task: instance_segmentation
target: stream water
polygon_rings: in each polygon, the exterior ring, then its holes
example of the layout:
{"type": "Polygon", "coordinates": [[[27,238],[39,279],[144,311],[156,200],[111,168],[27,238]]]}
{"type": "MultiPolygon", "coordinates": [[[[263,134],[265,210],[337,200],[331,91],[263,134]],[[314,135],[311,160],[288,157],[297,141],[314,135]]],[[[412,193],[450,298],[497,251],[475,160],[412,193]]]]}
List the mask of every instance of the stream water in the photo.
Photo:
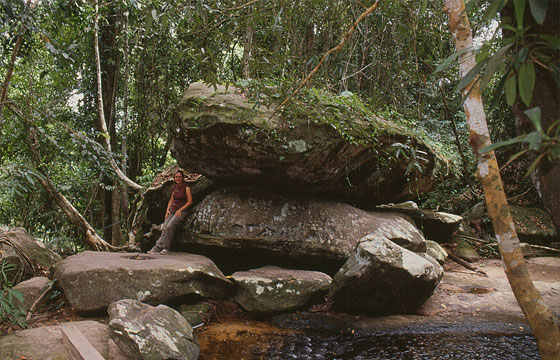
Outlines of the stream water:
{"type": "Polygon", "coordinates": [[[358,360],[381,359],[391,360],[396,359],[465,359],[471,360],[482,359],[495,360],[506,359],[519,360],[540,359],[537,343],[525,324],[498,323],[456,324],[413,324],[380,327],[375,324],[347,324],[323,322],[325,318],[312,320],[300,318],[291,322],[284,319],[275,322],[282,327],[267,327],[261,323],[257,325],[246,322],[236,324],[222,324],[210,330],[208,334],[200,333],[201,345],[201,360],[210,359],[234,359],[238,360],[267,359],[354,359],[358,360]]]}

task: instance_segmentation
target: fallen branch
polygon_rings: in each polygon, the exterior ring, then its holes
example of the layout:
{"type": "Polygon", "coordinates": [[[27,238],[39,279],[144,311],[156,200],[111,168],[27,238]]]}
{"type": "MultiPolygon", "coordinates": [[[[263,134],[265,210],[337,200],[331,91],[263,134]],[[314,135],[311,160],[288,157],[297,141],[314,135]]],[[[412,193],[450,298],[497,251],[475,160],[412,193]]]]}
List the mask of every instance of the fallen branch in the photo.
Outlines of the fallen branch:
{"type": "Polygon", "coordinates": [[[26,317],[26,321],[29,321],[32,317],[33,313],[36,308],[44,298],[52,289],[56,280],[50,283],[50,284],[39,297],[35,300],[30,308],[26,317]]]}
{"type": "Polygon", "coordinates": [[[479,270],[474,266],[472,265],[460,258],[450,251],[448,253],[449,258],[461,265],[469,270],[482,274],[485,276],[489,276],[483,271],[479,270]]]}
{"type": "Polygon", "coordinates": [[[278,109],[280,109],[289,103],[292,97],[296,95],[301,89],[304,86],[308,83],[311,78],[318,70],[330,54],[340,51],[345,44],[351,36],[357,27],[357,26],[364,18],[375,10],[381,0],[377,0],[372,6],[366,9],[358,18],[346,33],[343,38],[337,46],[331,49],[324,54],[320,61],[315,67],[301,83],[295,91],[287,98],[281,103],[278,109]]]}

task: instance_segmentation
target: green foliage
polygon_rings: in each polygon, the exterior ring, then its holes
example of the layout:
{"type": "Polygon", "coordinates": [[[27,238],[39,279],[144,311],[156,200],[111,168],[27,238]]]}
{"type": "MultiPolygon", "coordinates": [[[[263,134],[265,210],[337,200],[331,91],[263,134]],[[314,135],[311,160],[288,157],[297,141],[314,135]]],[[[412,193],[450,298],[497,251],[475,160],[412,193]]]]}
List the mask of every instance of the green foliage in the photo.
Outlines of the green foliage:
{"type": "Polygon", "coordinates": [[[12,289],[12,285],[9,279],[9,273],[17,271],[17,268],[11,263],[6,262],[3,258],[0,262],[0,322],[7,322],[22,327],[28,327],[25,321],[26,311],[21,306],[24,300],[23,294],[20,291],[12,289]]]}
{"type": "Polygon", "coordinates": [[[560,119],[555,122],[545,131],[541,124],[541,112],[539,107],[535,107],[524,112],[530,118],[536,130],[528,134],[521,135],[508,140],[495,143],[480,150],[482,153],[487,152],[506,146],[520,143],[524,143],[528,145],[527,147],[511,157],[503,167],[525,154],[531,151],[536,151],[538,155],[529,167],[526,174],[527,177],[536,167],[541,161],[545,159],[552,163],[560,159],[560,119]]]}

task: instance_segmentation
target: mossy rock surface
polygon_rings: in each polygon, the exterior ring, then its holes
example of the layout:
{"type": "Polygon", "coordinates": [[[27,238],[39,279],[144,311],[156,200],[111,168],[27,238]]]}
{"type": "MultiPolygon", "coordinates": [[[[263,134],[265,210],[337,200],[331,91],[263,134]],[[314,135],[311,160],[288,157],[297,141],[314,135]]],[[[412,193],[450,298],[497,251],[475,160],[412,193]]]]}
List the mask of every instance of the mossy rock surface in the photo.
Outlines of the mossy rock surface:
{"type": "Polygon", "coordinates": [[[170,133],[172,138],[171,151],[180,166],[218,181],[241,184],[253,184],[293,192],[303,192],[369,204],[400,201],[414,198],[432,188],[438,171],[445,162],[431,149],[409,131],[363,110],[364,106],[355,108],[343,104],[320,100],[304,103],[295,103],[286,109],[280,111],[253,103],[232,87],[227,88],[220,86],[214,88],[201,83],[192,83],[175,109],[174,121],[170,122],[170,133]]]}

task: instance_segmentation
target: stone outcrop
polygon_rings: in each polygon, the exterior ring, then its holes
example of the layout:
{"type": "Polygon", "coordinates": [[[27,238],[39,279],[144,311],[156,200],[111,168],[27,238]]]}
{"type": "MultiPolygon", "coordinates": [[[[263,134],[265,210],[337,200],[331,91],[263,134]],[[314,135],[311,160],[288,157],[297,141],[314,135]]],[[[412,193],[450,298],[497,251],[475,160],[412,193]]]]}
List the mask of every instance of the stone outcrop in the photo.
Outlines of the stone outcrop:
{"type": "Polygon", "coordinates": [[[127,360],[118,349],[112,348],[109,334],[110,331],[107,325],[94,321],[78,321],[60,325],[48,326],[24,330],[17,333],[0,336],[0,359],[7,360],[35,359],[48,360],[74,359],[74,358],[63,344],[61,332],[61,328],[71,325],[81,332],[88,340],[98,353],[106,359],[123,360],[127,360]]]}
{"type": "Polygon", "coordinates": [[[442,248],[437,242],[429,240],[426,240],[426,254],[434,259],[441,265],[443,265],[447,259],[448,255],[448,254],[445,249],[442,248]]]}
{"type": "Polygon", "coordinates": [[[376,234],[414,251],[425,251],[424,238],[405,215],[385,212],[368,212],[349,205],[328,200],[295,198],[263,193],[246,188],[225,188],[212,193],[193,209],[190,216],[185,222],[184,232],[179,240],[188,249],[194,244],[212,247],[236,249],[240,253],[254,249],[261,249],[296,260],[301,260],[311,265],[315,263],[336,263],[338,268],[348,257],[360,239],[369,234],[376,234]]]}
{"type": "MultiPolygon", "coordinates": [[[[20,305],[26,310],[30,310],[34,302],[49,288],[50,280],[45,277],[34,277],[24,281],[22,281],[12,288],[21,292],[24,297],[24,302],[20,305]]],[[[42,302],[46,302],[45,297],[42,302]]]]}
{"type": "Polygon", "coordinates": [[[334,277],[328,296],[340,307],[347,311],[372,315],[400,314],[413,312],[429,298],[443,276],[443,269],[434,261],[430,261],[387,240],[366,236],[360,243],[344,265],[334,277]]]}
{"type": "Polygon", "coordinates": [[[432,211],[418,208],[417,204],[412,201],[409,201],[397,204],[389,204],[377,206],[375,210],[380,210],[403,213],[411,218],[422,232],[425,238],[439,242],[451,242],[453,234],[458,230],[463,219],[461,216],[443,212],[432,211]]]}
{"type": "Polygon", "coordinates": [[[86,251],[77,255],[69,257],[54,266],[51,273],[65,293],[68,300],[77,311],[84,312],[104,310],[110,303],[123,299],[135,299],[150,304],[159,304],[180,297],[188,295],[196,295],[213,299],[220,299],[226,297],[232,289],[232,284],[215,265],[211,260],[203,256],[183,253],[174,253],[167,255],[152,255],[128,253],[115,253],[86,251]]]}
{"type": "Polygon", "coordinates": [[[199,353],[199,347],[191,326],[178,312],[164,305],[153,307],[134,300],[127,299],[112,303],[108,308],[108,312],[110,320],[109,325],[112,331],[111,336],[117,345],[130,359],[147,360],[157,360],[161,359],[176,360],[189,360],[198,359],[199,353]]]}
{"type": "Polygon", "coordinates": [[[32,237],[24,228],[0,228],[0,239],[5,240],[0,243],[0,261],[4,260],[12,264],[17,268],[20,275],[18,279],[14,279],[15,274],[8,274],[9,280],[17,282],[28,279],[36,275],[37,271],[35,264],[45,267],[49,267],[62,260],[61,256],[49,249],[41,242],[32,237]]]}
{"type": "Polygon", "coordinates": [[[314,299],[320,299],[328,290],[332,280],[330,276],[320,272],[313,271],[291,270],[270,266],[232,274],[232,278],[238,287],[234,299],[245,311],[257,314],[264,314],[286,312],[302,309],[314,299]]]}
{"type": "Polygon", "coordinates": [[[239,184],[254,184],[264,188],[277,188],[367,204],[395,202],[414,198],[427,191],[434,185],[435,174],[443,163],[431,149],[409,131],[374,115],[362,113],[357,109],[348,112],[349,107],[317,102],[303,104],[293,111],[285,110],[278,112],[256,104],[247,99],[234,88],[216,85],[216,90],[211,86],[200,83],[192,83],[175,109],[175,120],[170,123],[171,147],[172,155],[182,167],[202,174],[213,180],[239,184]],[[398,156],[397,151],[414,152],[420,156],[398,156]],[[410,165],[411,157],[415,159],[422,172],[410,165]]]}

